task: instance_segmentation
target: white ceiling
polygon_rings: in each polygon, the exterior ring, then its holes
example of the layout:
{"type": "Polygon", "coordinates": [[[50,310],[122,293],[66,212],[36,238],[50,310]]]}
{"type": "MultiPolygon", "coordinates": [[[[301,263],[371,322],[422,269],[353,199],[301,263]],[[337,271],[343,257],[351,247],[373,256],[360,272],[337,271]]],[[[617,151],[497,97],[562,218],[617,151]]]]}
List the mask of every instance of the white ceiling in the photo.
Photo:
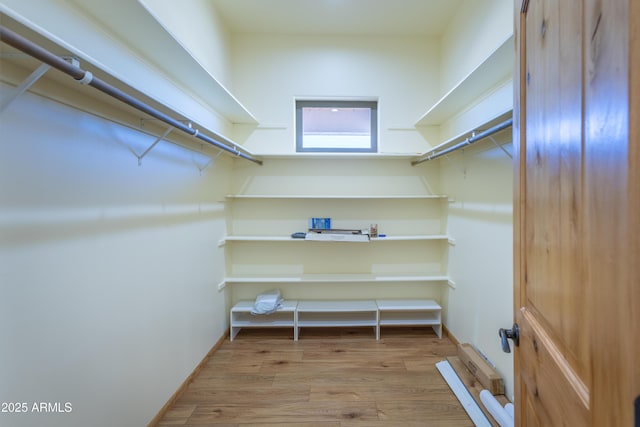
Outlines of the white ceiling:
{"type": "Polygon", "coordinates": [[[407,35],[438,36],[444,31],[461,3],[468,0],[211,0],[232,33],[260,33],[338,35],[407,35]]]}

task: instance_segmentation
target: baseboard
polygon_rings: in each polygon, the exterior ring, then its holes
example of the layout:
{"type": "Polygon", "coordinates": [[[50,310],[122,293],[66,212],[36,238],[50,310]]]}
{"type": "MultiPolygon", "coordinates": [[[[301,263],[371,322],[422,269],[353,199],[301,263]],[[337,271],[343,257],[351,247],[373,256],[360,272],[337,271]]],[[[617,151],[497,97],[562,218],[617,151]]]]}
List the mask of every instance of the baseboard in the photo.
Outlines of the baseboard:
{"type": "Polygon", "coordinates": [[[156,415],[149,423],[146,427],[156,427],[165,415],[186,390],[188,386],[198,374],[203,367],[208,361],[210,357],[214,354],[228,336],[229,332],[228,329],[225,334],[218,340],[191,373],[179,387],[165,404],[156,415]]]}
{"type": "Polygon", "coordinates": [[[452,342],[454,345],[458,346],[460,343],[458,339],[449,331],[447,327],[443,324],[442,326],[443,330],[443,334],[447,336],[452,342]]]}

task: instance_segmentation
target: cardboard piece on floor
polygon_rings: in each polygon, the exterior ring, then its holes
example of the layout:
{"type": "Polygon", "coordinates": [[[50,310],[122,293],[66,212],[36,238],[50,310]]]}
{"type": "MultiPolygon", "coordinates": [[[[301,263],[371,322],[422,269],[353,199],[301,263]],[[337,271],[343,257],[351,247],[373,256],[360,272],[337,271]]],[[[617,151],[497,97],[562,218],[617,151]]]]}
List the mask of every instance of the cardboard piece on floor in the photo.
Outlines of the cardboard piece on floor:
{"type": "Polygon", "coordinates": [[[484,387],[486,389],[494,395],[504,395],[504,383],[502,378],[497,372],[470,344],[465,343],[458,346],[458,356],[465,366],[478,380],[484,387]]]}

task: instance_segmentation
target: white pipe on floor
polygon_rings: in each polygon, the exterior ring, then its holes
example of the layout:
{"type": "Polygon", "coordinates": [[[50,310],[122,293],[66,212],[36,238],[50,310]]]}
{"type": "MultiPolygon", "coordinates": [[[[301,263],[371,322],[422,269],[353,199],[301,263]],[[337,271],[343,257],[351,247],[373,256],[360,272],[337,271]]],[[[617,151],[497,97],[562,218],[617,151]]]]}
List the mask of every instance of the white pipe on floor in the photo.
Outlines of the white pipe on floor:
{"type": "Polygon", "coordinates": [[[508,403],[505,405],[505,409],[511,418],[514,419],[514,406],[512,403],[508,403]]]}
{"type": "Polygon", "coordinates": [[[501,406],[501,405],[489,391],[485,389],[480,392],[480,397],[481,401],[489,412],[500,426],[501,427],[514,427],[514,421],[507,410],[501,406]]]}

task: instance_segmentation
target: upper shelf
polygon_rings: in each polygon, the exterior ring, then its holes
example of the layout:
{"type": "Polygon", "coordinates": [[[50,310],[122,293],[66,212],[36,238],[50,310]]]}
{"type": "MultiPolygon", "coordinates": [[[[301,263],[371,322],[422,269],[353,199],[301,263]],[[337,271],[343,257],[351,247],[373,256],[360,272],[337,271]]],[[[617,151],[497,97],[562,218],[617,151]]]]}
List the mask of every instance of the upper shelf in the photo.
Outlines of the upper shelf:
{"type": "Polygon", "coordinates": [[[290,275],[270,275],[260,276],[256,275],[234,276],[226,277],[225,282],[229,284],[256,283],[357,283],[380,282],[404,283],[409,282],[446,282],[450,278],[446,275],[435,273],[431,274],[427,273],[387,274],[364,274],[312,274],[290,275]]]}
{"type": "Polygon", "coordinates": [[[473,102],[490,89],[510,78],[513,69],[514,51],[514,40],[512,36],[507,39],[480,64],[459,82],[437,102],[422,116],[416,121],[416,126],[439,125],[473,102]]]}
{"type": "Polygon", "coordinates": [[[106,80],[114,80],[131,88],[153,101],[167,106],[176,112],[192,118],[202,126],[207,127],[213,112],[233,123],[257,123],[255,117],[161,25],[157,19],[138,1],[87,1],[73,0],[60,2],[52,1],[39,2],[36,8],[29,2],[14,0],[2,5],[2,13],[10,18],[2,23],[22,35],[29,34],[29,39],[53,52],[76,57],[84,69],[94,68],[107,75],[106,80]]]}
{"type": "Polygon", "coordinates": [[[410,200],[415,199],[419,200],[426,199],[447,199],[448,197],[444,195],[379,195],[369,196],[355,195],[357,196],[349,195],[257,195],[239,194],[237,195],[227,195],[226,198],[231,199],[310,199],[318,199],[322,200],[339,199],[344,199],[348,200],[352,199],[369,200],[380,200],[391,199],[410,200]]]}
{"type": "Polygon", "coordinates": [[[415,156],[417,153],[405,152],[379,152],[375,153],[347,152],[307,152],[297,153],[261,153],[259,157],[267,159],[319,159],[334,160],[347,159],[352,160],[405,159],[409,159],[415,156]]]}
{"type": "Polygon", "coordinates": [[[15,20],[18,34],[34,33],[38,36],[33,41],[56,53],[73,56],[79,59],[84,69],[89,64],[114,79],[132,88],[154,101],[168,106],[175,111],[198,121],[192,110],[198,111],[204,127],[213,110],[232,123],[257,123],[255,117],[159,22],[157,18],[138,1],[88,1],[72,0],[60,2],[52,1],[39,2],[36,8],[29,2],[14,0],[2,6],[2,13],[10,17],[9,22],[15,20]],[[47,44],[55,46],[51,50],[47,44]]]}
{"type": "MultiPolygon", "coordinates": [[[[334,243],[336,241],[326,240],[327,241],[319,240],[296,239],[289,236],[226,236],[224,240],[226,242],[297,242],[311,242],[315,243],[320,242],[334,243]]],[[[434,234],[432,235],[396,235],[384,237],[370,238],[368,242],[410,241],[421,241],[444,240],[448,240],[450,236],[442,234],[434,234]]],[[[349,241],[338,241],[340,243],[349,243],[349,241]]],[[[361,241],[353,241],[350,243],[361,243],[361,241]]]]}
{"type": "MultiPolygon", "coordinates": [[[[155,25],[159,27],[155,38],[148,37],[150,45],[145,48],[145,55],[150,57],[155,62],[160,64],[177,79],[184,84],[189,86],[192,91],[204,100],[218,112],[232,123],[257,124],[257,120],[240,102],[230,91],[211,74],[177,38],[152,11],[144,2],[140,2],[140,7],[144,8],[155,25]],[[157,46],[163,46],[159,50],[157,46]],[[156,37],[161,37],[160,41],[156,37]]],[[[125,25],[118,29],[118,34],[122,35],[122,31],[127,31],[125,25]]],[[[113,8],[112,2],[99,2],[106,4],[109,8],[113,8]]],[[[150,21],[147,27],[153,25],[150,21]]]]}
{"type": "MultiPolygon", "coordinates": [[[[468,138],[471,138],[480,129],[476,129],[464,132],[453,137],[433,147],[419,157],[420,159],[423,155],[434,153],[438,151],[443,150],[461,142],[468,138]]],[[[483,123],[483,130],[496,126],[512,117],[512,109],[506,113],[500,115],[488,121],[483,123]]]]}

